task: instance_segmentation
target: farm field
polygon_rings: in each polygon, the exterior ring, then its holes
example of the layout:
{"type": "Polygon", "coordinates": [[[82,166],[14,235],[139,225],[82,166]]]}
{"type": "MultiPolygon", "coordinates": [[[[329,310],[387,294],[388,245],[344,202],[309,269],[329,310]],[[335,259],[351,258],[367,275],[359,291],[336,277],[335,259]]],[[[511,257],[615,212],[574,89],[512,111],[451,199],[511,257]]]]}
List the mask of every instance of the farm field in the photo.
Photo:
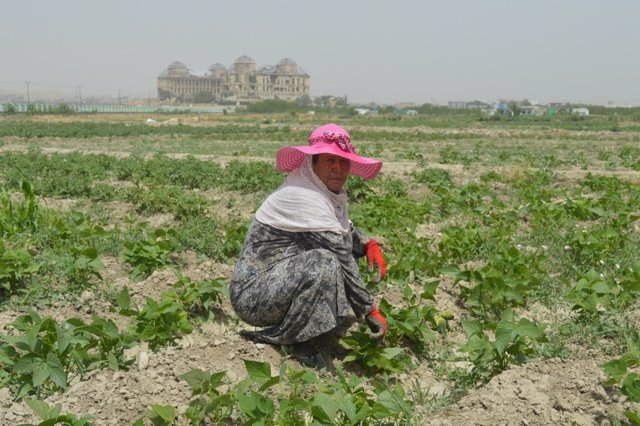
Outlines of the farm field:
{"type": "Polygon", "coordinates": [[[637,114],[491,120],[455,113],[413,117],[355,117],[291,115],[134,115],[0,116],[0,353],[0,425],[36,424],[57,418],[78,425],[296,424],[473,425],[640,425],[640,121],[637,114]],[[383,344],[372,343],[357,320],[339,336],[327,336],[323,351],[334,363],[326,373],[305,369],[280,348],[249,342],[237,333],[248,326],[237,319],[230,306],[225,287],[254,211],[285,177],[274,168],[275,151],[285,145],[303,145],[314,127],[332,121],[348,129],[359,153],[385,161],[381,174],[373,181],[350,178],[350,217],[358,228],[383,243],[389,278],[376,284],[360,263],[368,285],[390,325],[383,344]]]}

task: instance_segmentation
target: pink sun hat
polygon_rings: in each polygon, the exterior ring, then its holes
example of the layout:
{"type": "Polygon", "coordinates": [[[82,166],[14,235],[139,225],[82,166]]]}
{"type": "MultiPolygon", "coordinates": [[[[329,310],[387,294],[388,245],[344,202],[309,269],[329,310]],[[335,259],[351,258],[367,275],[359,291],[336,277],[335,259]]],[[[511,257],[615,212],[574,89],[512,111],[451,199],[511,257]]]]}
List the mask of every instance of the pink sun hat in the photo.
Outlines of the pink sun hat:
{"type": "Polygon", "coordinates": [[[317,128],[311,133],[309,140],[309,145],[301,146],[293,146],[281,148],[276,155],[276,169],[283,172],[290,172],[300,167],[306,155],[323,154],[333,154],[347,159],[351,161],[351,173],[362,177],[366,179],[372,179],[377,175],[382,166],[382,162],[374,159],[358,155],[353,147],[349,133],[344,129],[336,124],[330,123],[317,128]]]}

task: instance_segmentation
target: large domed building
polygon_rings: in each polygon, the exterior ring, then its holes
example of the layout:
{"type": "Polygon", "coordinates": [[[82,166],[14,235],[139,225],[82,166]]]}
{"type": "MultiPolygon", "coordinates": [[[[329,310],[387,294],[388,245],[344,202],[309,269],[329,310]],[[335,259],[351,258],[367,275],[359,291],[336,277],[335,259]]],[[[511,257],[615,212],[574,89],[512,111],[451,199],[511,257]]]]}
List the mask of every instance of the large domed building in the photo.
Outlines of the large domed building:
{"type": "Polygon", "coordinates": [[[172,63],[158,76],[158,99],[172,99],[193,100],[199,97],[208,97],[216,100],[251,101],[266,99],[273,99],[294,100],[302,96],[310,96],[310,76],[290,58],[284,58],[274,66],[269,64],[256,70],[256,63],[252,58],[242,55],[228,68],[218,62],[209,67],[208,72],[200,73],[190,71],[186,65],[178,61],[172,63]]]}

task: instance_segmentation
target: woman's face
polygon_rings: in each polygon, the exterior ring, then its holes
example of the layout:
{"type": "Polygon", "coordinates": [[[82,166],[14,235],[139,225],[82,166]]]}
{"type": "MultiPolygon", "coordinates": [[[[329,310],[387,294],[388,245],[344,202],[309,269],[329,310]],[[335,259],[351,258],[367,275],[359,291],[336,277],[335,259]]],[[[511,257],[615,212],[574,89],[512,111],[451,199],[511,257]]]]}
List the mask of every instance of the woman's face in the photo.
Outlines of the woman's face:
{"type": "Polygon", "coordinates": [[[338,193],[346,182],[349,175],[350,174],[351,164],[350,160],[331,154],[320,154],[318,160],[312,167],[314,172],[331,192],[338,193]]]}

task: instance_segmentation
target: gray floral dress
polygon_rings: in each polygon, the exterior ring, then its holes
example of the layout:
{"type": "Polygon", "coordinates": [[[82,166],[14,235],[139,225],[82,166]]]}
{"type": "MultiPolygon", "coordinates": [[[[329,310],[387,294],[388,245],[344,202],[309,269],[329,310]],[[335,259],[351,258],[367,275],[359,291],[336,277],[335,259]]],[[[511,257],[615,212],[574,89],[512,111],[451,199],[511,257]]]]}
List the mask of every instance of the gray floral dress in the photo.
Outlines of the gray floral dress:
{"type": "Polygon", "coordinates": [[[257,332],[257,337],[267,343],[287,345],[307,341],[337,327],[352,311],[359,317],[370,311],[373,305],[373,299],[364,285],[356,259],[364,255],[367,238],[352,226],[350,235],[344,235],[334,232],[291,232],[281,230],[254,220],[249,230],[230,282],[230,297],[233,308],[242,320],[251,325],[265,328],[257,332]]]}

